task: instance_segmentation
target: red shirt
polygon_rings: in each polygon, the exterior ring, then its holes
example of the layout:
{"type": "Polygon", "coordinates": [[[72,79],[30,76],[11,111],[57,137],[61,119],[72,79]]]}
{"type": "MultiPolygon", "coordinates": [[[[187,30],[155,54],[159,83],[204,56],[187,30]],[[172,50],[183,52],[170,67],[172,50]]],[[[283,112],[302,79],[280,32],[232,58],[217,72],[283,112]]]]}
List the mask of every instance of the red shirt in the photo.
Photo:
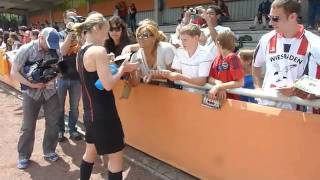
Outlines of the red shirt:
{"type": "MultiPolygon", "coordinates": [[[[235,53],[231,53],[224,57],[221,54],[217,55],[211,67],[210,73],[210,77],[222,81],[223,83],[233,81],[238,81],[244,78],[244,72],[243,67],[240,61],[240,59],[235,53]]],[[[227,98],[238,99],[239,99],[239,95],[228,94],[227,98]]]]}

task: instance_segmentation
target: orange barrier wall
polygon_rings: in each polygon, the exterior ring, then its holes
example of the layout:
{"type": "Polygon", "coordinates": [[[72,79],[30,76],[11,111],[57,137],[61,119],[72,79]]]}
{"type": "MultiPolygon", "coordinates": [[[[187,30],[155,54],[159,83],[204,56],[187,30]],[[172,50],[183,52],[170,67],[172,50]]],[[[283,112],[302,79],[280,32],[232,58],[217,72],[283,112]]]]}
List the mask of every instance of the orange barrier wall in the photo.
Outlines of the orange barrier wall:
{"type": "MultiPolygon", "coordinates": [[[[141,85],[132,89],[129,99],[119,99],[124,84],[120,82],[114,90],[118,111],[120,115],[125,132],[126,142],[130,145],[146,153],[202,179],[214,180],[320,180],[320,154],[320,120],[320,116],[304,113],[284,110],[231,100],[224,103],[221,110],[214,110],[201,106],[201,96],[184,91],[149,85],[141,85]]],[[[0,76],[1,80],[14,86],[19,87],[11,80],[0,76]]]]}
{"type": "Polygon", "coordinates": [[[117,106],[125,131],[127,143],[155,157],[202,179],[219,180],[315,180],[320,179],[320,154],[320,116],[298,112],[284,110],[231,100],[226,101],[221,110],[215,110],[200,106],[201,96],[183,91],[148,85],[142,85],[133,89],[128,100],[118,100],[123,85],[118,85],[114,90],[117,101],[117,106]]]}

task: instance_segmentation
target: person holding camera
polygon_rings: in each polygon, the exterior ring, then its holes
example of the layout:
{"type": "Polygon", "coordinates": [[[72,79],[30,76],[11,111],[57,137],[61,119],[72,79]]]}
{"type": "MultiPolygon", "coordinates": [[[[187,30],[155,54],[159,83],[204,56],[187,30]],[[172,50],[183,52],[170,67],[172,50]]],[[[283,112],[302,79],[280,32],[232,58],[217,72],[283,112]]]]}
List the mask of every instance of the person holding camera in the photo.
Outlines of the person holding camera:
{"type": "Polygon", "coordinates": [[[218,6],[212,5],[208,7],[207,10],[202,13],[202,17],[206,20],[207,26],[207,27],[202,29],[202,33],[200,38],[203,38],[205,42],[205,47],[208,49],[210,56],[211,59],[214,59],[218,52],[218,49],[216,45],[216,40],[218,33],[224,32],[226,31],[230,31],[232,30],[228,27],[225,27],[217,24],[220,18],[222,13],[220,7],[218,6]]]}
{"type": "MultiPolygon", "coordinates": [[[[18,51],[13,61],[12,65],[11,74],[15,79],[26,87],[23,91],[23,118],[18,145],[19,161],[17,167],[20,169],[24,169],[28,167],[30,157],[32,153],[34,144],[36,123],[41,106],[43,106],[44,112],[44,116],[46,121],[45,126],[45,131],[43,141],[43,148],[44,158],[49,161],[53,162],[58,160],[58,156],[55,152],[57,143],[58,129],[57,123],[59,108],[59,101],[54,84],[54,79],[47,79],[47,77],[43,77],[44,72],[49,69],[44,68],[39,73],[32,73],[32,77],[27,77],[25,70],[30,64],[40,64],[53,60],[58,61],[58,56],[57,51],[59,48],[59,33],[54,29],[49,27],[42,30],[39,36],[39,40],[36,40],[22,46],[18,51]],[[54,57],[50,56],[49,52],[54,53],[54,57]],[[38,78],[36,74],[42,75],[38,78]],[[45,81],[50,80],[52,81],[45,81]]],[[[35,70],[40,70],[36,68],[35,70]]]]}
{"type": "Polygon", "coordinates": [[[198,25],[199,25],[200,28],[204,28],[206,26],[206,22],[204,18],[200,15],[206,10],[201,6],[197,6],[197,7],[194,8],[196,9],[190,8],[189,11],[191,12],[191,16],[192,20],[191,23],[198,25]]]}
{"type": "Polygon", "coordinates": [[[66,25],[66,29],[60,32],[60,36],[62,41],[60,49],[63,57],[61,62],[58,63],[61,73],[61,75],[58,80],[58,92],[60,103],[59,129],[58,140],[59,142],[63,142],[66,138],[64,137],[65,127],[65,102],[68,91],[70,108],[68,117],[69,119],[68,124],[70,139],[75,140],[82,140],[80,133],[77,132],[76,124],[78,120],[79,112],[78,108],[81,95],[81,86],[78,73],[76,69],[76,55],[78,51],[79,44],[76,38],[76,34],[72,30],[72,26],[75,22],[79,21],[75,10],[69,9],[71,10],[67,10],[63,13],[64,21],[66,25]]]}

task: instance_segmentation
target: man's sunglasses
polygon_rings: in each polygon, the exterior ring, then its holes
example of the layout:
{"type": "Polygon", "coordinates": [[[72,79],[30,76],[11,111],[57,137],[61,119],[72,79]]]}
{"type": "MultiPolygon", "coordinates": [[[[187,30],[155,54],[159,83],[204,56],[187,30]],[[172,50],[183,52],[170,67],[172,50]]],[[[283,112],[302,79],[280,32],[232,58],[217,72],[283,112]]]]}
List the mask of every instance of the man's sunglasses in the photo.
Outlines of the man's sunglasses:
{"type": "Polygon", "coordinates": [[[147,39],[152,36],[154,35],[148,32],[144,32],[142,33],[138,33],[137,35],[137,39],[147,39]]]}
{"type": "Polygon", "coordinates": [[[110,31],[120,32],[122,29],[121,27],[110,27],[110,31]]]}
{"type": "Polygon", "coordinates": [[[270,15],[268,16],[271,21],[275,22],[279,22],[280,18],[279,16],[272,16],[270,15]]]}

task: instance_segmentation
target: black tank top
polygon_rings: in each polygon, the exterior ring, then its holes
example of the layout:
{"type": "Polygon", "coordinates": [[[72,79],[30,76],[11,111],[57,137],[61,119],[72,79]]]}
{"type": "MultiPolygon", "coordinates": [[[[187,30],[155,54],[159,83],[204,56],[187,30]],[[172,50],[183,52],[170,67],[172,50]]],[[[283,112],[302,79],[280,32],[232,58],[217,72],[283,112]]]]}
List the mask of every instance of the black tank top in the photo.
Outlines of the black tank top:
{"type": "Polygon", "coordinates": [[[106,119],[111,125],[114,120],[118,121],[119,119],[115,103],[114,96],[112,91],[100,90],[95,87],[95,82],[99,79],[98,76],[97,71],[93,72],[88,72],[84,67],[83,61],[83,57],[85,53],[92,45],[88,45],[80,50],[77,55],[78,69],[79,74],[82,87],[83,101],[83,105],[85,116],[85,120],[93,121],[97,119],[106,119]]]}

